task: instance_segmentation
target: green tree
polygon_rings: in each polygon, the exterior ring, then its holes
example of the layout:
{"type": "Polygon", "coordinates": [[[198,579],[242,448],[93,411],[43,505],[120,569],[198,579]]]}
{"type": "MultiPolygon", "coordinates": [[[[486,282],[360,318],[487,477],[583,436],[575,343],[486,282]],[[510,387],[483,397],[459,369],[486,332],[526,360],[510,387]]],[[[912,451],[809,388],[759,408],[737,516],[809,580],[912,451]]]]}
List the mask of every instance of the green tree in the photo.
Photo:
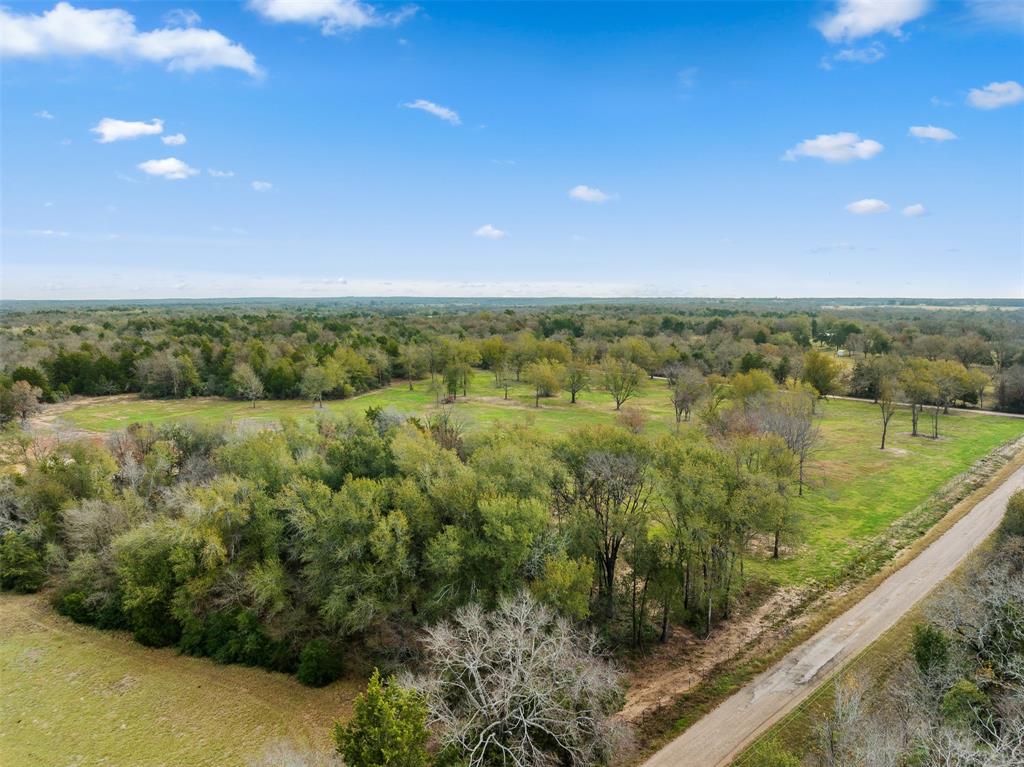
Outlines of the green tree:
{"type": "Polygon", "coordinates": [[[563,379],[565,388],[570,392],[571,401],[572,405],[576,403],[578,394],[588,388],[590,381],[590,366],[581,360],[572,360],[565,366],[563,379]]]}
{"type": "Polygon", "coordinates": [[[0,584],[3,588],[24,593],[36,592],[45,581],[46,574],[39,551],[25,532],[9,530],[0,539],[0,584]]]}
{"type": "Polygon", "coordinates": [[[239,397],[251,401],[252,407],[256,408],[256,401],[264,397],[264,388],[262,380],[252,367],[246,363],[240,363],[235,366],[232,375],[232,382],[239,397]]]}
{"type": "Polygon", "coordinates": [[[813,386],[820,396],[826,398],[830,395],[838,393],[841,366],[837,359],[830,354],[818,351],[810,351],[805,354],[803,368],[801,374],[801,380],[813,386]]]}
{"type": "Polygon", "coordinates": [[[392,678],[382,683],[379,671],[375,669],[364,692],[355,699],[353,716],[345,725],[335,724],[333,735],[337,750],[343,757],[348,767],[425,767],[432,762],[426,748],[430,733],[426,726],[427,708],[421,697],[414,691],[402,687],[392,678]]]}
{"type": "Polygon", "coordinates": [[[627,359],[621,359],[608,356],[601,362],[600,373],[601,386],[612,395],[616,405],[616,410],[621,409],[621,405],[635,394],[645,374],[643,369],[627,359]]]}
{"type": "Polygon", "coordinates": [[[534,389],[535,397],[535,406],[539,408],[539,400],[542,396],[547,397],[555,396],[560,392],[565,368],[563,364],[546,359],[528,364],[523,373],[524,380],[534,389]]]}
{"type": "Polygon", "coordinates": [[[330,379],[327,372],[324,368],[318,365],[308,366],[303,373],[300,383],[300,392],[303,397],[312,401],[319,407],[323,407],[323,397],[324,393],[332,388],[330,379]]]}

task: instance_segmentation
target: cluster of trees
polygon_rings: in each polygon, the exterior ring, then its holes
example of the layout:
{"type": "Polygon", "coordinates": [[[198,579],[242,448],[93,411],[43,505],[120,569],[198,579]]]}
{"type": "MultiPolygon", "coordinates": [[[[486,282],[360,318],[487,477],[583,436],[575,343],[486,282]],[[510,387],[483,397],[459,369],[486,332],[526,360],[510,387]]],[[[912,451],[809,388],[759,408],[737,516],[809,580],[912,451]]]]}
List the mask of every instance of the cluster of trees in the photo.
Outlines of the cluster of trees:
{"type": "MultiPolygon", "coordinates": [[[[833,708],[817,722],[817,743],[813,756],[821,767],[898,767],[909,764],[948,765],[955,767],[1014,767],[1024,763],[1024,490],[1012,496],[995,547],[981,557],[965,578],[946,587],[928,601],[926,622],[915,625],[910,653],[876,689],[872,681],[851,676],[837,682],[833,708]]],[[[795,766],[802,762],[773,745],[759,758],[762,765],[795,766]]]]}
{"type": "Polygon", "coordinates": [[[129,391],[155,397],[185,397],[199,394],[244,397],[325,399],[346,396],[398,379],[411,381],[429,375],[450,398],[465,392],[470,368],[480,367],[493,373],[498,388],[526,379],[540,397],[564,390],[574,397],[590,385],[622,391],[626,398],[614,395],[618,407],[628,398],[635,375],[665,375],[680,363],[720,377],[761,369],[781,384],[793,378],[805,379],[823,395],[846,392],[871,395],[877,359],[958,363],[973,375],[956,399],[981,405],[988,375],[997,408],[1024,411],[1024,328],[1016,312],[919,311],[872,307],[827,311],[795,304],[788,307],[710,303],[559,306],[520,306],[506,309],[408,306],[327,308],[315,305],[147,307],[9,311],[0,316],[0,357],[5,361],[0,386],[0,415],[14,417],[7,402],[11,385],[19,379],[39,388],[44,401],[75,394],[99,395],[129,391]],[[836,352],[874,361],[848,382],[835,362],[836,352]]]}
{"type": "Polygon", "coordinates": [[[813,444],[812,397],[803,389],[774,392],[742,385],[756,373],[734,376],[733,389],[746,397],[707,420],[714,428],[655,440],[613,425],[587,427],[551,441],[526,426],[466,435],[448,410],[425,422],[372,408],[365,418],[287,422],[279,429],[230,436],[216,428],[190,425],[134,426],[104,444],[35,442],[24,459],[27,471],[0,484],[4,587],[31,591],[53,577],[58,609],[85,623],[129,629],[146,645],[178,644],[186,652],[294,671],[307,680],[326,681],[339,670],[328,663],[353,648],[383,654],[407,652],[409,631],[472,603],[493,607],[504,596],[526,589],[563,616],[589,621],[610,640],[638,646],[682,621],[707,633],[715,621],[728,616],[742,587],[743,565],[759,538],[774,540],[774,555],[799,530],[790,498],[801,488],[801,465],[813,444]],[[809,428],[810,439],[801,443],[799,421],[809,428]]]}

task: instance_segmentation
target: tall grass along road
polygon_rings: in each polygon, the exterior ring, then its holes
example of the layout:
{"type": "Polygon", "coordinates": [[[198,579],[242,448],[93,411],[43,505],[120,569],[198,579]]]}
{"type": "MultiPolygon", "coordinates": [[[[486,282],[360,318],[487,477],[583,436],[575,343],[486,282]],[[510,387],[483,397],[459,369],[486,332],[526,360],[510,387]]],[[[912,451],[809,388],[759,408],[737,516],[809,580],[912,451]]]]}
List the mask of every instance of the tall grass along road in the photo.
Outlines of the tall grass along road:
{"type": "Polygon", "coordinates": [[[832,621],[811,638],[790,652],[776,665],[759,676],[650,758],[643,767],[715,767],[728,764],[755,738],[797,706],[846,662],[869,645],[893,625],[916,603],[953,572],[961,561],[997,528],[1010,495],[1024,486],[1024,466],[1015,471],[950,529],[904,567],[894,573],[859,603],[832,621]]]}

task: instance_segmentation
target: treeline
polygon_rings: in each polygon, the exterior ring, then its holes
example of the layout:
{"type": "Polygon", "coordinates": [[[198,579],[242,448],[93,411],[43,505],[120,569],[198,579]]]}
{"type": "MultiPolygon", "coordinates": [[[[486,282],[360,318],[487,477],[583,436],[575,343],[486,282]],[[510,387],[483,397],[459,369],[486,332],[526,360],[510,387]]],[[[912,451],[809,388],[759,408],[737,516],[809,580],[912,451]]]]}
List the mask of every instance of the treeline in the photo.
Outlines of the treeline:
{"type": "Polygon", "coordinates": [[[424,421],[373,408],[362,418],[286,421],[280,429],[230,436],[220,429],[190,425],[134,426],[101,444],[87,441],[61,444],[37,440],[24,455],[25,472],[0,482],[0,579],[5,588],[28,592],[52,584],[57,609],[80,622],[130,630],[147,645],[177,645],[184,652],[296,673],[309,684],[334,679],[346,658],[397,662],[415,652],[414,632],[470,603],[488,607],[525,589],[562,616],[594,626],[612,644],[635,647],[667,637],[672,625],[685,624],[703,633],[732,612],[745,587],[744,563],[763,541],[777,553],[799,533],[791,498],[800,490],[800,465],[810,443],[791,443],[793,429],[810,422],[814,398],[801,390],[752,392],[728,406],[709,404],[708,429],[653,440],[618,426],[592,426],[552,440],[525,426],[465,435],[449,409],[424,421]]]}
{"type": "MultiPolygon", "coordinates": [[[[671,366],[685,363],[715,376],[763,369],[780,382],[801,376],[806,352],[821,348],[861,359],[919,359],[957,363],[975,375],[960,400],[981,405],[986,387],[979,379],[984,372],[995,395],[991,405],[1008,410],[1024,410],[1024,323],[1016,312],[849,310],[834,313],[761,311],[687,305],[674,309],[639,304],[509,308],[502,311],[411,308],[384,312],[349,308],[335,313],[313,308],[273,307],[256,310],[222,307],[72,310],[4,314],[0,330],[0,357],[5,360],[0,405],[4,405],[13,381],[26,380],[47,401],[75,394],[96,395],[136,391],[151,397],[221,396],[319,399],[348,396],[396,379],[442,378],[450,392],[465,384],[467,368],[480,367],[517,381],[532,362],[596,366],[607,358],[631,361],[647,375],[664,375],[671,366]]],[[[870,381],[837,381],[838,391],[870,392],[870,381]]]]}

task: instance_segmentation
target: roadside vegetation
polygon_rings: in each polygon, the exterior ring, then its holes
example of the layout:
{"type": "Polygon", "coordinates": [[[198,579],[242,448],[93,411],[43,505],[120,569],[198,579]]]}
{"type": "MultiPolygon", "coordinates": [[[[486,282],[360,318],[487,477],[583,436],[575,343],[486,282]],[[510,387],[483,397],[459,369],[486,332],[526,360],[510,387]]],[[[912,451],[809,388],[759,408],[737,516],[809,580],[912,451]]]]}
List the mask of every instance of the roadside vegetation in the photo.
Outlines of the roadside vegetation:
{"type": "Polygon", "coordinates": [[[806,764],[827,767],[895,767],[912,761],[968,767],[1010,767],[1024,760],[1024,569],[1024,490],[1011,496],[1003,523],[986,548],[973,556],[949,581],[781,723],[748,749],[736,762],[743,767],[782,767],[806,764]]]}

